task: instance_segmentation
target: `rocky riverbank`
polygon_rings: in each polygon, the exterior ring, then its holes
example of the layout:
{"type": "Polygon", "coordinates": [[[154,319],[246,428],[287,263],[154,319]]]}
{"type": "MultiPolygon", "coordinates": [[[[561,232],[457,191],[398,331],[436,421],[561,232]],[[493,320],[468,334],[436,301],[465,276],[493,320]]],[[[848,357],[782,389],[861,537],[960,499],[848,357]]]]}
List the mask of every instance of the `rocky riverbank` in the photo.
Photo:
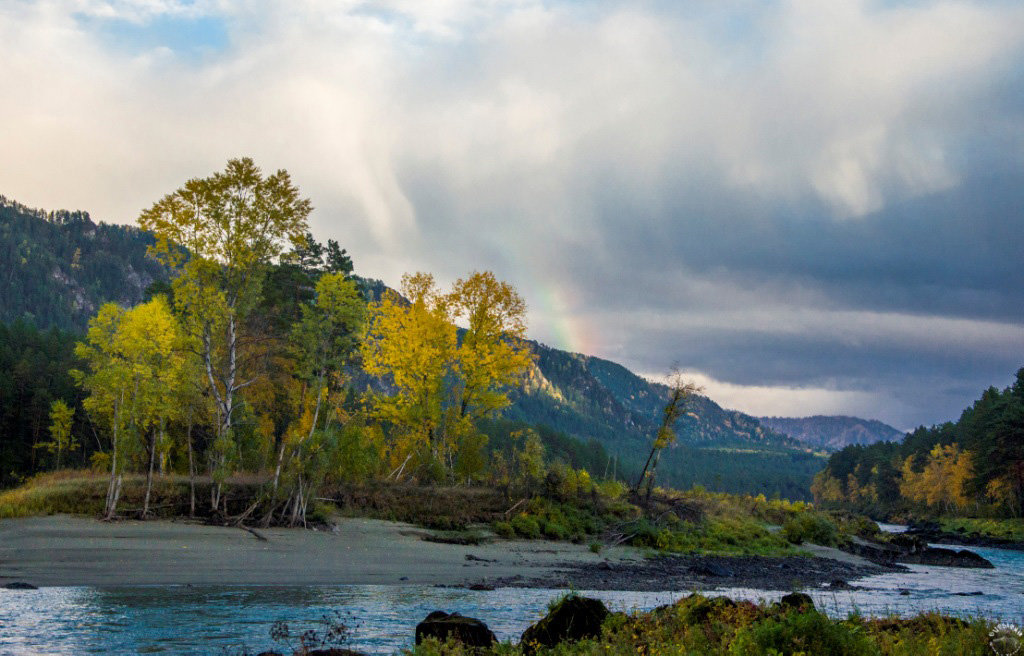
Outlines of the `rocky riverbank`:
{"type": "Polygon", "coordinates": [[[909,525],[905,534],[915,536],[928,543],[936,544],[957,545],[996,548],[1020,551],[1024,551],[1024,542],[984,535],[978,532],[960,531],[956,532],[943,530],[939,524],[934,522],[916,522],[909,525]]]}
{"type": "Polygon", "coordinates": [[[879,565],[906,564],[915,564],[948,567],[993,569],[992,563],[974,552],[964,549],[949,549],[929,546],[930,541],[909,532],[893,535],[886,541],[871,541],[854,537],[844,550],[859,556],[879,565]]]}
{"type": "Polygon", "coordinates": [[[904,570],[902,566],[895,564],[879,564],[827,557],[800,556],[788,557],[675,555],[666,555],[635,562],[603,562],[596,564],[564,563],[558,572],[544,577],[516,576],[497,579],[489,582],[498,587],[539,587],[590,590],[627,590],[651,592],[689,590],[708,590],[726,586],[770,590],[781,590],[828,585],[842,587],[852,580],[871,575],[904,570]]]}

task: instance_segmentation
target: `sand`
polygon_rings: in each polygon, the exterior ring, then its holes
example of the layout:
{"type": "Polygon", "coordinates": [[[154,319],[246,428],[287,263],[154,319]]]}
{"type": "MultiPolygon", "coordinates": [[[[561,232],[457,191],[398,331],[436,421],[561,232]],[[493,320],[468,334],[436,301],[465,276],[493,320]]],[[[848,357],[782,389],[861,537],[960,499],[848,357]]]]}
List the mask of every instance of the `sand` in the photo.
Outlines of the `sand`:
{"type": "Polygon", "coordinates": [[[52,516],[0,521],[0,585],[19,580],[38,586],[100,586],[197,584],[278,585],[407,584],[440,585],[465,585],[501,578],[517,577],[558,580],[559,565],[641,560],[641,554],[629,548],[613,548],[594,555],[585,545],[503,540],[471,547],[422,540],[430,532],[407,524],[366,519],[343,519],[334,532],[293,529],[259,529],[265,541],[242,529],[173,521],[129,521],[108,523],[82,517],[52,516]]]}

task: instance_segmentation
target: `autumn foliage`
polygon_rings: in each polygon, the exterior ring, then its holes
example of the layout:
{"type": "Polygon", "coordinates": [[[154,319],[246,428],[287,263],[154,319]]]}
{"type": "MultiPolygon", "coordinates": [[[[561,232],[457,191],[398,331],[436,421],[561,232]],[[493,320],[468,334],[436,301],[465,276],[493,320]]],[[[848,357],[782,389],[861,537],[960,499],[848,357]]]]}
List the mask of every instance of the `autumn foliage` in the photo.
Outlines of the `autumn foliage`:
{"type": "MultiPolygon", "coordinates": [[[[116,516],[126,474],[142,471],[147,477],[142,516],[148,514],[154,475],[188,473],[191,514],[197,511],[197,489],[209,490],[209,512],[226,516],[240,509],[229,509],[225,485],[241,473],[252,473],[263,487],[235,520],[261,517],[264,522],[304,523],[325,483],[375,480],[463,483],[481,480],[488,466],[485,437],[478,424],[508,405],[508,389],[518,384],[534,358],[526,342],[526,305],[513,286],[486,272],[474,272],[442,293],[428,273],[404,275],[399,293],[388,289],[375,303],[352,273],[351,258],[332,241],[325,250],[308,233],[307,218],[312,208],[283,170],[266,176],[250,159],[239,159],[209,177],[192,179],[142,213],[138,222],[157,236],[152,253],[174,270],[173,283],[136,308],[103,305],[76,351],[83,364],[74,377],[87,396],[82,404],[104,448],[93,456],[93,467],[108,474],[104,515],[116,516]]],[[[76,445],[68,438],[69,407],[53,404],[51,440],[43,445],[59,458],[76,445]]]]}

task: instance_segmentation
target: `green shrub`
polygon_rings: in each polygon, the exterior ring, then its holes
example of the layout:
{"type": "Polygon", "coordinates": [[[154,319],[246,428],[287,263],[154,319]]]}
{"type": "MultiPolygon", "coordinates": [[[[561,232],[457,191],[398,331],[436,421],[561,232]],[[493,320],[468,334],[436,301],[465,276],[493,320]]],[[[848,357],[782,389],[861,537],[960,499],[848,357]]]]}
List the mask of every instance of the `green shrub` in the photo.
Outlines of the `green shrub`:
{"type": "Polygon", "coordinates": [[[531,539],[538,539],[541,535],[541,528],[536,518],[521,512],[512,519],[511,525],[517,535],[531,539]]]}
{"type": "Polygon", "coordinates": [[[503,538],[513,538],[516,533],[515,529],[511,523],[506,521],[498,521],[491,526],[497,535],[503,538]]]}
{"type": "Polygon", "coordinates": [[[803,612],[795,611],[776,616],[770,616],[738,631],[730,645],[728,653],[733,656],[759,656],[763,654],[827,654],[831,656],[865,656],[881,654],[881,650],[869,639],[860,625],[854,622],[834,622],[818,611],[808,610],[803,612]]]}
{"type": "Polygon", "coordinates": [[[567,540],[570,536],[570,531],[566,526],[554,519],[549,519],[542,522],[542,531],[545,536],[551,539],[560,540],[567,540]]]}
{"type": "Polygon", "coordinates": [[[782,532],[786,540],[794,544],[801,544],[805,541],[826,546],[837,546],[840,542],[840,536],[837,526],[830,520],[819,512],[803,512],[786,521],[783,527],[782,532]]]}

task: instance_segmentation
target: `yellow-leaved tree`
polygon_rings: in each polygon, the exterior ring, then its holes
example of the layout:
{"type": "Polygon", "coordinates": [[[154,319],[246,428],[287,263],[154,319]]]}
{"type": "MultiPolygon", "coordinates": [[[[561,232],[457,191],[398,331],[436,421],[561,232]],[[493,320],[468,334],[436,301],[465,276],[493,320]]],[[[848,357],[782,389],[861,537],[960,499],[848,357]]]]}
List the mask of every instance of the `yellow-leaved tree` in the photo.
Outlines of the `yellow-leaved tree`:
{"type": "Polygon", "coordinates": [[[445,393],[445,376],[450,372],[457,346],[456,327],[450,319],[444,296],[439,293],[430,273],[404,274],[400,287],[401,296],[388,290],[380,301],[371,304],[362,344],[363,367],[368,374],[384,378],[394,389],[394,393],[371,393],[368,399],[375,415],[389,427],[391,434],[391,459],[395,469],[391,474],[399,479],[412,459],[415,467],[433,467],[443,462],[451,444],[442,424],[442,415],[445,393]]]}
{"type": "Polygon", "coordinates": [[[520,382],[535,357],[526,342],[526,304],[511,284],[499,280],[490,272],[474,272],[465,278],[457,280],[447,298],[447,307],[454,321],[463,323],[466,327],[455,355],[457,379],[454,383],[450,422],[458,443],[453,469],[460,479],[469,482],[482,476],[486,465],[483,452],[487,439],[476,427],[477,420],[494,414],[509,405],[508,389],[520,382]]]}
{"type": "Polygon", "coordinates": [[[71,430],[75,410],[61,399],[51,402],[50,419],[51,423],[49,428],[51,440],[40,444],[39,446],[46,449],[55,455],[55,468],[60,469],[63,452],[75,450],[79,446],[72,435],[71,430]]]}
{"type": "Polygon", "coordinates": [[[512,285],[497,280],[491,272],[477,272],[457,281],[449,293],[440,293],[431,274],[420,273],[403,275],[400,295],[389,292],[379,302],[371,304],[362,349],[364,370],[383,379],[390,390],[369,394],[368,400],[375,415],[385,423],[391,436],[392,477],[399,478],[409,470],[436,481],[455,471],[461,480],[472,480],[483,472],[482,450],[487,442],[474,425],[476,420],[493,414],[508,404],[508,388],[519,381],[534,358],[525,340],[525,304],[512,285]],[[456,320],[466,322],[460,341],[456,320]]]}
{"type": "Polygon", "coordinates": [[[909,456],[902,465],[900,488],[901,495],[908,499],[932,506],[941,506],[944,510],[961,509],[971,503],[966,491],[966,486],[973,473],[971,452],[960,451],[958,444],[941,445],[937,443],[929,453],[922,470],[915,471],[915,456],[909,456]]]}
{"type": "Polygon", "coordinates": [[[186,358],[179,327],[165,299],[160,296],[126,311],[112,303],[105,304],[90,324],[86,340],[76,346],[76,355],[87,363],[87,372],[72,372],[79,384],[90,393],[82,405],[97,424],[106,429],[112,446],[109,455],[110,475],[104,514],[109,518],[116,514],[125,468],[142,452],[148,457],[147,484],[143,515],[147,515],[155,459],[160,448],[170,448],[166,443],[168,425],[180,412],[180,391],[185,383],[186,358]]]}

